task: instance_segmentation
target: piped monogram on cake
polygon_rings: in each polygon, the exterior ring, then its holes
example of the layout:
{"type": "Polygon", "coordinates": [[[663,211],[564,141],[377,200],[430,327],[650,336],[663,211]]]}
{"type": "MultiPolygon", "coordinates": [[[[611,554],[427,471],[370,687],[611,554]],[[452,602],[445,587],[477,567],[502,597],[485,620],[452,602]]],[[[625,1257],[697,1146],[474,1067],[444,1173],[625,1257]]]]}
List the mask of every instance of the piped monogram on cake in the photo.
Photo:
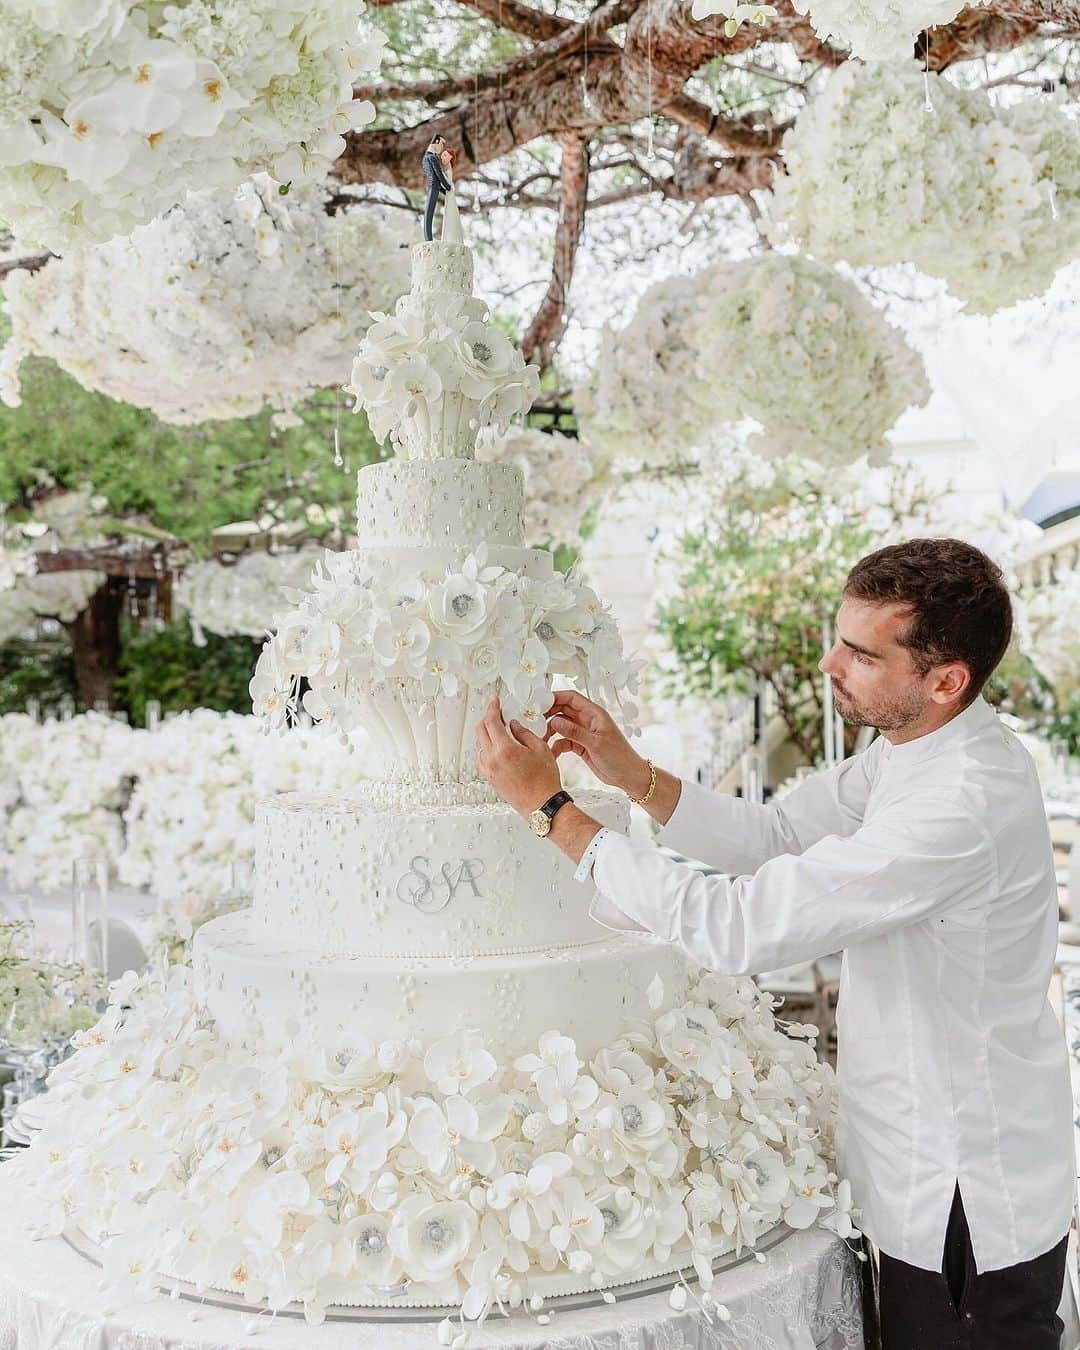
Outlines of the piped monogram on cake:
{"type": "Polygon", "coordinates": [[[412,858],[409,870],[399,878],[396,888],[397,898],[424,913],[438,913],[451,903],[460,887],[468,886],[476,899],[484,899],[478,883],[484,869],[484,860],[479,858],[463,859],[459,861],[455,871],[452,863],[443,861],[436,875],[429,874],[431,863],[427,857],[419,855],[412,858]]]}

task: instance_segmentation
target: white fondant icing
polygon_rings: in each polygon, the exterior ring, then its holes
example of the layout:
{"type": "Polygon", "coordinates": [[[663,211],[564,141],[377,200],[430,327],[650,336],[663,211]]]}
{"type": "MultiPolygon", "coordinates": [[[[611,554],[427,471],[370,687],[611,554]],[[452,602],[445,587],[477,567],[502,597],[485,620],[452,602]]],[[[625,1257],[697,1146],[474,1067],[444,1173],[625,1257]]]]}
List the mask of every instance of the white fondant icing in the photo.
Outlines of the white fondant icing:
{"type": "Polygon", "coordinates": [[[432,292],[451,292],[470,296],[473,288],[473,259],[471,249],[466,245],[443,240],[432,240],[416,244],[412,251],[411,291],[414,295],[432,292]]]}
{"type": "MultiPolygon", "coordinates": [[[[349,795],[288,793],[264,799],[257,806],[254,929],[281,947],[315,948],[343,955],[406,956],[429,955],[459,956],[540,950],[593,942],[606,931],[588,917],[588,889],[572,881],[573,866],[553,844],[535,837],[524,820],[504,803],[429,808],[387,804],[382,793],[363,786],[349,795]]],[[[628,828],[629,809],[621,793],[586,789],[573,794],[582,810],[622,832],[628,828]]]]}
{"type": "Polygon", "coordinates": [[[654,1016],[646,991],[658,974],[663,982],[665,1010],[682,1002],[688,980],[685,962],[669,945],[609,933],[586,945],[516,955],[433,958],[344,957],[331,952],[283,948],[283,942],[260,931],[250,910],[213,919],[198,930],[193,943],[197,995],[227,1041],[246,1046],[299,1044],[335,1053],[349,1036],[373,1040],[416,1038],[434,1041],[451,1029],[474,1028],[481,1032],[488,1049],[497,1057],[514,1057],[536,1047],[542,1033],[553,1028],[575,1040],[580,1058],[587,1059],[627,1030],[627,1018],[654,1016]]]}
{"type": "Polygon", "coordinates": [[[522,471],[515,465],[478,463],[472,459],[388,460],[362,468],[357,474],[357,535],[360,546],[453,545],[466,552],[482,544],[520,547],[524,541],[523,511],[524,491],[522,471]]]}

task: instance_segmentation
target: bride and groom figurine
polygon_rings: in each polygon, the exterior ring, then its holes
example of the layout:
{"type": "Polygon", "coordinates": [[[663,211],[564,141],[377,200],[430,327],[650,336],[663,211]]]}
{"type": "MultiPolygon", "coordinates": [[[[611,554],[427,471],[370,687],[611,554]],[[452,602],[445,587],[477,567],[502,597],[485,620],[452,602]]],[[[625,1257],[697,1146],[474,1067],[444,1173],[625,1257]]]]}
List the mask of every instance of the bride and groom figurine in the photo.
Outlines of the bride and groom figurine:
{"type": "Polygon", "coordinates": [[[443,235],[460,238],[459,232],[446,229],[449,220],[458,221],[458,210],[453,187],[453,165],[457,157],[456,152],[447,145],[444,137],[435,134],[423,156],[422,167],[427,186],[427,197],[424,222],[424,240],[430,242],[433,238],[433,226],[436,207],[441,194],[447,194],[444,206],[443,235]]]}

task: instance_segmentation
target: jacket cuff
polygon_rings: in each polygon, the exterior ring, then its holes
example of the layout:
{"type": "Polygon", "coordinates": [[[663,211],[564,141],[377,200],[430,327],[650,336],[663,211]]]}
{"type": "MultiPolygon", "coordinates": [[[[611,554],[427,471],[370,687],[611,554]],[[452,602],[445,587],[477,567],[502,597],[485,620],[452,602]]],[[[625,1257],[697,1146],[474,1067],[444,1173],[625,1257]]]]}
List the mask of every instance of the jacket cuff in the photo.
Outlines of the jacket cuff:
{"type": "Polygon", "coordinates": [[[620,848],[633,849],[630,841],[616,832],[605,836],[598,846],[592,868],[596,889],[588,914],[596,922],[613,931],[651,933],[649,928],[631,918],[621,910],[611,896],[611,891],[617,891],[617,885],[606,873],[611,870],[604,865],[611,862],[613,852],[620,848]]]}

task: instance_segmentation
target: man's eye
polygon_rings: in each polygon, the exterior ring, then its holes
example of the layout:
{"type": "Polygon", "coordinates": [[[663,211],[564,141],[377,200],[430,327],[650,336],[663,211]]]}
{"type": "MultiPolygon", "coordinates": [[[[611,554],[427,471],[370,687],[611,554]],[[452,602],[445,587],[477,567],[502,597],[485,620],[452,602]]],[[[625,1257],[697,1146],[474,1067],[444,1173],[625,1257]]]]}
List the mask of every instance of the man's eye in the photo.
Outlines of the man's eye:
{"type": "Polygon", "coordinates": [[[860,652],[855,652],[854,655],[855,659],[861,663],[866,664],[870,664],[872,660],[860,652]]]}

